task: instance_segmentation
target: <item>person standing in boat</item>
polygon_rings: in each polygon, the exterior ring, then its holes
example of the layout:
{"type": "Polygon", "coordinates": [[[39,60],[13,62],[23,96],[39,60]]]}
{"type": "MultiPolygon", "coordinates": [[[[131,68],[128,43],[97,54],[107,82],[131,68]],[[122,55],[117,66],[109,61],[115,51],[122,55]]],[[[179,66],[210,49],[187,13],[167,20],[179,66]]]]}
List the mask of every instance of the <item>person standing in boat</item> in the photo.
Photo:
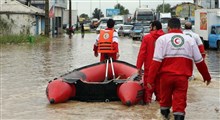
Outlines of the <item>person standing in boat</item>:
{"type": "Polygon", "coordinates": [[[168,22],[168,33],[158,38],[155,45],[155,49],[152,62],[149,71],[147,81],[147,85],[150,90],[153,87],[155,82],[154,81],[159,72],[160,80],[160,98],[161,96],[160,105],[160,111],[163,117],[169,120],[170,109],[172,106],[172,110],[175,120],[184,120],[185,116],[185,110],[187,103],[186,104],[187,99],[188,79],[192,75],[193,61],[196,65],[198,70],[201,74],[206,85],[209,85],[211,81],[211,77],[208,71],[207,65],[205,63],[196,43],[192,38],[182,33],[181,28],[180,20],[177,18],[171,18],[168,22]]]}
{"type": "Polygon", "coordinates": [[[142,75],[142,73],[141,69],[143,64],[144,64],[144,86],[145,90],[143,102],[146,103],[150,103],[152,99],[152,94],[154,93],[156,97],[156,101],[158,101],[160,100],[159,87],[160,89],[159,82],[159,78],[156,78],[155,83],[155,87],[154,85],[153,89],[148,89],[147,86],[147,77],[149,70],[150,64],[151,64],[154,52],[154,48],[157,38],[164,34],[161,23],[158,21],[152,21],[150,25],[150,33],[144,36],[144,38],[142,40],[141,47],[140,45],[139,53],[137,59],[136,66],[138,69],[139,76],[140,75],[142,75]]]}
{"type": "Polygon", "coordinates": [[[107,28],[104,30],[100,30],[100,34],[98,35],[95,43],[93,49],[95,58],[96,56],[97,58],[99,53],[101,54],[100,57],[100,61],[103,61],[111,57],[114,60],[118,59],[119,55],[118,42],[118,33],[114,30],[114,26],[115,22],[113,19],[109,19],[107,22],[107,28]]]}

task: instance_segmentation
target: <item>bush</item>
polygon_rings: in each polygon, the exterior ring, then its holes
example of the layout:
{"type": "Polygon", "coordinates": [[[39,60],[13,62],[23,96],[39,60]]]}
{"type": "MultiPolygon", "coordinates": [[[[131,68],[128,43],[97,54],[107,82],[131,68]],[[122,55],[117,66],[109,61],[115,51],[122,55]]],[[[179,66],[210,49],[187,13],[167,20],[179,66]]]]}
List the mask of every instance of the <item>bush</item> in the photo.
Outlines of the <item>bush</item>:
{"type": "Polygon", "coordinates": [[[4,44],[8,43],[12,44],[12,43],[16,44],[21,43],[29,43],[27,42],[32,43],[41,42],[47,40],[48,38],[44,36],[39,36],[41,35],[37,36],[23,35],[1,35],[0,38],[0,44],[4,44]]]}

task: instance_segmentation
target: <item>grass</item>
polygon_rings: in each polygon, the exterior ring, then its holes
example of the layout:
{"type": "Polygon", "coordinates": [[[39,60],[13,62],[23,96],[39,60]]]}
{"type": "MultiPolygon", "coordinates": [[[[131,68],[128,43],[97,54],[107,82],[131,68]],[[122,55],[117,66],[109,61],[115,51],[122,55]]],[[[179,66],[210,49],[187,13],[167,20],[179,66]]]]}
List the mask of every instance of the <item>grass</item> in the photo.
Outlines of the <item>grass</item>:
{"type": "Polygon", "coordinates": [[[5,44],[10,43],[10,44],[14,43],[12,44],[25,43],[33,43],[45,41],[48,39],[50,39],[44,36],[39,36],[41,35],[37,36],[23,35],[3,35],[1,36],[0,37],[0,44],[5,44]]]}

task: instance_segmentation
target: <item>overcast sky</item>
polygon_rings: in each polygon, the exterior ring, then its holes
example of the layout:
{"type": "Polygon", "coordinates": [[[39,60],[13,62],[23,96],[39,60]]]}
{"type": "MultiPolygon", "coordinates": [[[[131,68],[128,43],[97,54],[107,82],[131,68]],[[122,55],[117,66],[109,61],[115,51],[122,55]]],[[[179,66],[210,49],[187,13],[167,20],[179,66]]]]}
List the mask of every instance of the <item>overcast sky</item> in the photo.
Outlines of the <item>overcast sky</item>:
{"type": "MultiPolygon", "coordinates": [[[[114,8],[114,6],[118,3],[119,3],[127,9],[128,9],[131,14],[134,14],[135,10],[135,9],[139,7],[139,1],[140,1],[141,6],[146,5],[150,8],[156,9],[157,5],[162,4],[163,2],[163,0],[76,0],[72,0],[72,9],[78,9],[78,15],[85,13],[89,15],[90,16],[93,12],[95,8],[100,8],[101,6],[101,9],[105,16],[106,10],[106,9],[110,8],[114,8]]],[[[179,4],[183,2],[193,2],[193,0],[164,0],[164,4],[165,3],[168,3],[172,5],[170,6],[176,6],[174,5],[179,4]]]]}

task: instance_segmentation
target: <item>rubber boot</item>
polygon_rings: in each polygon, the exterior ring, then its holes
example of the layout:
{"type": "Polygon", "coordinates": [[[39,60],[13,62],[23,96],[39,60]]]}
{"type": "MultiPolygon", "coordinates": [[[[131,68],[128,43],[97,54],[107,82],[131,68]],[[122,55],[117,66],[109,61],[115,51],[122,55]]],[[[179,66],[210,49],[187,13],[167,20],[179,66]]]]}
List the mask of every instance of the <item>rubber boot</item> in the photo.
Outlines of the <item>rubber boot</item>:
{"type": "Polygon", "coordinates": [[[184,116],[182,115],[174,115],[174,120],[184,120],[184,116]]]}
{"type": "Polygon", "coordinates": [[[168,109],[162,109],[164,110],[160,110],[161,114],[168,120],[169,118],[170,110],[168,109]]]}

